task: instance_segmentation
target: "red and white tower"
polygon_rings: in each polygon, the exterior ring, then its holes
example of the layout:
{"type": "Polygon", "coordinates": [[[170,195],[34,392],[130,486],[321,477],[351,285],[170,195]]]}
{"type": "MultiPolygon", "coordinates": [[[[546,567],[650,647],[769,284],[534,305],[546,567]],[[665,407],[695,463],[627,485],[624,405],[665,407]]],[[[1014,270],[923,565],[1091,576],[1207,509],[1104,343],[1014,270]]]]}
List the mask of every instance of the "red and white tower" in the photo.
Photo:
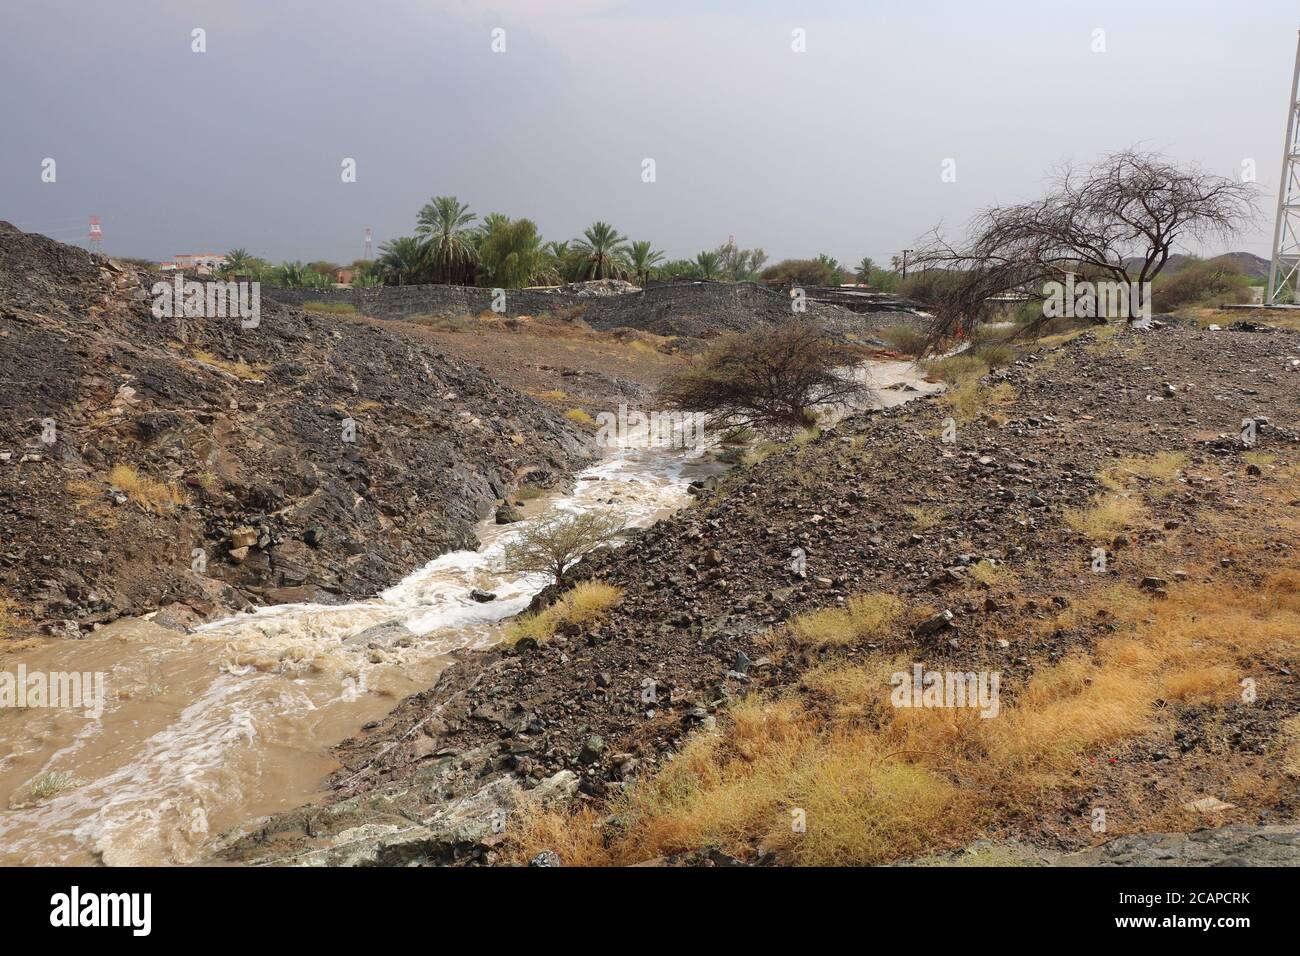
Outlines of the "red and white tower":
{"type": "Polygon", "coordinates": [[[90,251],[102,254],[102,234],[101,221],[99,216],[93,215],[89,217],[89,229],[88,238],[90,251]]]}

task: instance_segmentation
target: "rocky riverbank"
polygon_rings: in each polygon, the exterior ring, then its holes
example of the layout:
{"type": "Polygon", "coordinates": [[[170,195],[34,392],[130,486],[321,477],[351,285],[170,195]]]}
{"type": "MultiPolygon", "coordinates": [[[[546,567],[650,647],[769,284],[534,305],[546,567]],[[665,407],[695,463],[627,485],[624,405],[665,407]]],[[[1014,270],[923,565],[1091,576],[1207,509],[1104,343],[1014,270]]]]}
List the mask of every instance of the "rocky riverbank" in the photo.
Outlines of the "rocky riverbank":
{"type": "Polygon", "coordinates": [[[232,608],[297,601],[329,602],[370,595],[445,551],[472,546],[474,524],[525,485],[556,488],[595,452],[588,434],[547,405],[501,384],[467,362],[450,358],[429,340],[354,318],[310,313],[262,299],[260,323],[250,329],[234,318],[156,318],[150,288],[159,277],[0,223],[0,514],[6,533],[0,545],[0,592],[19,633],[30,628],[73,637],[116,618],[160,610],[156,621],[179,629],[232,608]]]}
{"type": "MultiPolygon", "coordinates": [[[[1224,605],[1290,582],[1300,540],[1300,361],[1296,333],[1204,332],[1167,326],[1148,332],[1088,332],[1061,346],[1024,355],[1010,367],[944,397],[846,419],[833,430],[735,472],[686,511],[639,534],[625,550],[589,560],[579,574],[618,585],[623,599],[606,622],[563,632],[539,648],[468,653],[427,692],[415,695],[337,751],[342,764],[322,804],[251,825],[222,842],[226,860],[323,863],[468,861],[618,859],[630,821],[601,813],[655,780],[692,741],[727,733],[740,699],[793,699],[822,726],[839,726],[845,710],[824,675],[892,656],[964,671],[1001,673],[1004,708],[1034,707],[1036,681],[1102,652],[1109,636],[1155,626],[1192,596],[1222,592],[1224,605]],[[861,593],[893,594],[906,610],[868,642],[800,641],[790,628],[813,612],[846,607],[861,593]],[[518,823],[557,804],[585,812],[565,854],[518,823]]],[[[1164,675],[1138,725],[1102,738],[1027,799],[998,804],[945,830],[923,849],[958,848],[981,836],[1014,839],[1059,855],[1126,833],[1224,823],[1268,825],[1296,820],[1296,788],[1280,785],[1300,707],[1299,648],[1230,651],[1205,697],[1164,675]],[[1110,830],[1089,827],[1089,808],[1110,807],[1110,830]],[[1267,690],[1248,703],[1236,698],[1243,676],[1267,690]]],[[[750,862],[805,860],[782,841],[762,841],[735,822],[674,859],[706,863],[710,853],[750,862]]],[[[988,761],[938,782],[959,788],[988,761]]],[[[917,847],[898,844],[897,858],[915,856],[917,847]]]]}

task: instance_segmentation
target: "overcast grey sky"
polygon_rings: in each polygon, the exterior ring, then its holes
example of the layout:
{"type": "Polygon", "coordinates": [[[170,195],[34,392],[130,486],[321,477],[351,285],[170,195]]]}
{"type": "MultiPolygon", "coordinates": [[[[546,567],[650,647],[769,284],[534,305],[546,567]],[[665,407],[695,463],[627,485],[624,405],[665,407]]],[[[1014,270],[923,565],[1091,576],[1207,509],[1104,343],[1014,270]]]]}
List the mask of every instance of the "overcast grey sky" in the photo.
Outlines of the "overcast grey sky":
{"type": "Polygon", "coordinates": [[[1263,218],[1232,246],[1268,256],[1300,0],[1114,2],[909,0],[905,2],[706,0],[348,0],[5,0],[0,50],[0,219],[68,241],[84,236],[88,214],[101,216],[107,253],[154,258],[242,246],[271,260],[359,258],[364,226],[374,227],[375,244],[412,231],[417,208],[434,194],[455,194],[477,211],[534,218],[546,239],[571,238],[597,218],[682,258],[727,240],[765,248],[772,259],[828,253],[850,262],[868,254],[883,262],[938,222],[960,227],[978,207],[1034,197],[1053,165],[1137,144],[1233,177],[1255,161],[1263,218]],[[356,159],[357,182],[341,183],[341,161],[356,159]],[[41,182],[42,159],[56,160],[57,182],[41,182]],[[193,29],[205,29],[207,53],[191,52],[193,29]],[[645,157],[655,159],[657,181],[641,182],[645,157]],[[492,51],[492,29],[505,29],[506,52],[492,51]],[[806,53],[791,50],[794,29],[806,30],[806,53]],[[941,181],[944,159],[955,160],[956,182],[941,181]],[[1092,50],[1102,29],[1106,51],[1092,50]]]}

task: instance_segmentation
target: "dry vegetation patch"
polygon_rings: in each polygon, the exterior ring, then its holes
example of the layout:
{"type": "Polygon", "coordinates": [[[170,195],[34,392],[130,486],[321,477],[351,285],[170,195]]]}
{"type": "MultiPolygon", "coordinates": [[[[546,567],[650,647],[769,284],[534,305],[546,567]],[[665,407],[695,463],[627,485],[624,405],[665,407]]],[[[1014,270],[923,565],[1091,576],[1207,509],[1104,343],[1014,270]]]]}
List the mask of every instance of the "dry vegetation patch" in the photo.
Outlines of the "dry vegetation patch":
{"type": "Polygon", "coordinates": [[[1118,494],[1096,496],[1090,505],[1082,508],[1072,508],[1064,510],[1064,519],[1068,525],[1094,541],[1108,543],[1121,532],[1133,526],[1144,513],[1140,500],[1118,494]]]}
{"type": "MultiPolygon", "coordinates": [[[[799,644],[821,650],[823,659],[803,672],[797,685],[752,695],[731,705],[715,731],[696,733],[663,769],[616,794],[606,806],[539,813],[525,819],[505,852],[519,863],[543,849],[555,849],[569,865],[629,864],[713,847],[748,860],[767,850],[781,862],[810,865],[879,864],[951,849],[1018,819],[1036,833],[1037,825],[1095,785],[1098,767],[1111,767],[1141,741],[1166,741],[1188,713],[1207,728],[1240,713],[1247,689],[1273,699],[1290,693],[1283,674],[1300,666],[1300,567],[1293,561],[1245,573],[1219,563],[1220,538],[1210,533],[1177,544],[1189,573],[1160,596],[1141,590],[1129,580],[1064,574],[1054,579],[1070,589],[1070,600],[1039,623],[1042,635],[1080,628],[1094,635],[1054,661],[1039,660],[1029,674],[1003,684],[998,715],[986,718],[975,708],[893,706],[893,675],[910,670],[912,657],[860,650],[863,637],[895,634],[916,616],[893,594],[861,595],[848,605],[800,614],[788,623],[788,634],[799,644]]],[[[1139,757],[1132,774],[1113,773],[1111,786],[1137,788],[1123,798],[1130,830],[1158,821],[1198,825],[1182,808],[1188,795],[1178,787],[1150,791],[1150,759],[1139,757]]],[[[1110,494],[1074,516],[1081,530],[1101,536],[1129,525],[1141,511],[1142,501],[1110,494]]],[[[1223,793],[1250,797],[1262,805],[1289,799],[1286,787],[1233,788],[1241,768],[1211,748],[1191,764],[1222,781],[1223,793]]],[[[1276,772],[1300,778],[1300,715],[1278,719],[1268,755],[1276,772]]],[[[1167,481],[1185,465],[1178,455],[1126,461],[1128,475],[1167,481]]],[[[1232,520],[1241,547],[1259,547],[1276,530],[1242,515],[1223,520],[1202,511],[1205,522],[1232,520]]],[[[1131,573],[1149,561],[1168,562],[1169,543],[1125,556],[1131,573]]],[[[983,584],[1004,583],[1006,570],[987,563],[971,568],[971,577],[983,584]]],[[[1280,501],[1297,501],[1298,478],[1269,492],[1280,501]]],[[[1094,842],[1087,813],[1079,811],[1077,841],[1094,842]]]]}
{"type": "Polygon", "coordinates": [[[110,470],[107,477],[108,482],[132,500],[151,511],[160,512],[169,511],[188,502],[188,496],[184,489],[178,485],[157,479],[142,474],[130,465],[118,464],[110,470]]]}
{"type": "Polygon", "coordinates": [[[553,603],[541,611],[522,614],[506,623],[503,630],[503,642],[512,647],[527,637],[540,644],[550,639],[565,624],[585,626],[603,619],[622,597],[622,589],[601,581],[586,581],[577,584],[553,603]]]}

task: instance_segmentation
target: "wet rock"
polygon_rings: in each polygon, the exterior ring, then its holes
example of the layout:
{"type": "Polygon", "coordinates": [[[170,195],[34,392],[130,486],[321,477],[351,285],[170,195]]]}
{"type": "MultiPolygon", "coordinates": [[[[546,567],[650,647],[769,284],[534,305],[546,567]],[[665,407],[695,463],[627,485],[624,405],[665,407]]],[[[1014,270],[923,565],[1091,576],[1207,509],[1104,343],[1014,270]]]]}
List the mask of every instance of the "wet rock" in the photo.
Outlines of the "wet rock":
{"type": "Polygon", "coordinates": [[[485,591],[478,588],[474,588],[470,592],[471,599],[480,603],[487,603],[493,601],[497,598],[496,594],[491,592],[485,591]]]}
{"type": "Polygon", "coordinates": [[[401,621],[389,621],[369,627],[345,639],[345,643],[366,646],[372,643],[382,645],[394,645],[404,640],[414,639],[415,634],[401,621]]]}
{"type": "Polygon", "coordinates": [[[497,507],[495,513],[495,524],[507,524],[517,522],[522,520],[522,514],[512,506],[508,504],[504,504],[497,507]]]}
{"type": "Polygon", "coordinates": [[[45,622],[41,626],[41,631],[55,637],[74,640],[82,639],[82,631],[76,621],[68,619],[45,622]]]}

